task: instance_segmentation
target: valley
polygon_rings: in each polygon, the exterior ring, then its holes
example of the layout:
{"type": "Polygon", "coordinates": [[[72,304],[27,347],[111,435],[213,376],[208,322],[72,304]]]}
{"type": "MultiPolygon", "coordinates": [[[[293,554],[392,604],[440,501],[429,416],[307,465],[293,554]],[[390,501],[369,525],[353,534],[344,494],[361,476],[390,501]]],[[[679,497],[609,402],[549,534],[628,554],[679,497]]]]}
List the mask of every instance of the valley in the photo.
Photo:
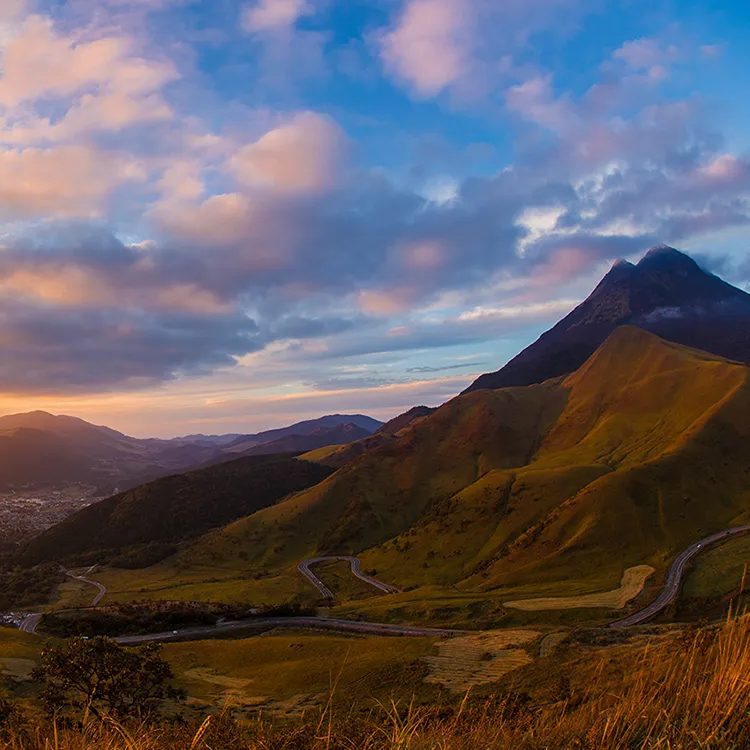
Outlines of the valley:
{"type": "Polygon", "coordinates": [[[33,490],[13,490],[0,492],[0,537],[4,546],[11,547],[27,541],[60,522],[77,511],[103,498],[97,494],[97,489],[93,485],[73,484],[73,485],[33,490]]]}

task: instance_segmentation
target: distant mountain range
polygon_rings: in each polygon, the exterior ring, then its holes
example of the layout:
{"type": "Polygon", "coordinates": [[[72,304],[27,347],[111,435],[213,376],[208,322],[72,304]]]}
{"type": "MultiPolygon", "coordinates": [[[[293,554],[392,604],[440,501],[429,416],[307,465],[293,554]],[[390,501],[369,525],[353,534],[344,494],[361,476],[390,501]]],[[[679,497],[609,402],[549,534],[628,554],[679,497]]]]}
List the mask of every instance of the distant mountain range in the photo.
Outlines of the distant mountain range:
{"type": "Polygon", "coordinates": [[[263,455],[278,453],[304,452],[329,445],[337,445],[368,436],[383,424],[364,415],[330,415],[278,429],[250,435],[235,434],[223,436],[194,435],[170,440],[133,438],[106,427],[94,425],[75,417],[54,415],[41,411],[0,417],[0,489],[19,488],[40,488],[80,482],[96,485],[102,495],[126,489],[159,477],[248,455],[263,455]]]}
{"type": "MultiPolygon", "coordinates": [[[[320,447],[297,458],[252,456],[151,484],[92,505],[29,543],[24,562],[74,557],[78,560],[110,559],[118,566],[141,567],[160,557],[165,568],[284,575],[302,559],[328,554],[357,554],[366,569],[404,589],[426,588],[427,594],[493,591],[507,599],[547,596],[572,584],[596,591],[615,589],[627,567],[647,564],[662,570],[675,554],[703,535],[750,521],[750,368],[743,363],[750,296],[700,269],[689,257],[667,247],[653,250],[637,265],[617,263],[588,300],[495,376],[543,381],[500,388],[479,388],[456,397],[436,409],[416,407],[350,443],[320,447]],[[643,329],[648,325],[691,340],[694,347],[674,343],[643,329]]],[[[236,438],[222,450],[262,451],[264,446],[299,448],[305,441],[346,440],[373,428],[372,422],[356,425],[350,416],[335,415],[322,422],[236,438]]],[[[119,444],[120,435],[106,430],[100,440],[119,444]]]]}
{"type": "Polygon", "coordinates": [[[354,439],[371,434],[380,428],[383,423],[368,416],[359,414],[353,415],[334,414],[325,416],[312,420],[303,421],[284,428],[271,430],[259,433],[238,436],[224,447],[224,451],[230,453],[245,453],[264,445],[274,444],[287,449],[280,441],[301,436],[307,436],[318,435],[319,440],[331,439],[335,442],[326,442],[316,445],[311,441],[310,447],[305,447],[300,450],[307,450],[348,441],[345,433],[358,434],[354,439]],[[338,432],[336,428],[345,428],[338,432]]]}
{"type": "Polygon", "coordinates": [[[488,388],[493,389],[537,383],[574,372],[618,326],[633,325],[653,333],[664,339],[745,363],[750,363],[750,295],[702,269],[687,255],[667,246],[651,248],[636,266],[624,260],[618,261],[586,300],[498,371],[480,376],[465,392],[488,388]]]}

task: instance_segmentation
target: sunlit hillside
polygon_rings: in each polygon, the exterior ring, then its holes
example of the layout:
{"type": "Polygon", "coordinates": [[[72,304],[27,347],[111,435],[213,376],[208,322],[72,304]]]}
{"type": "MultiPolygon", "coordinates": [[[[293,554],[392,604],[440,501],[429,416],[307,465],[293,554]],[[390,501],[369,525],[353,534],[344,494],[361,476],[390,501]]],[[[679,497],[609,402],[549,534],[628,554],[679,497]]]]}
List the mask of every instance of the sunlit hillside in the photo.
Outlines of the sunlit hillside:
{"type": "Polygon", "coordinates": [[[637,328],[619,328],[580,370],[565,379],[523,388],[473,392],[452,400],[390,444],[364,454],[319,485],[199,540],[179,557],[181,565],[223,564],[282,569],[313,554],[356,553],[380,576],[403,587],[457,584],[468,590],[565,582],[574,588],[588,580],[595,587],[616,588],[625,568],[647,563],[657,567],[700,536],[750,518],[750,456],[745,449],[750,430],[750,392],[747,367],[666,342],[637,328]]]}

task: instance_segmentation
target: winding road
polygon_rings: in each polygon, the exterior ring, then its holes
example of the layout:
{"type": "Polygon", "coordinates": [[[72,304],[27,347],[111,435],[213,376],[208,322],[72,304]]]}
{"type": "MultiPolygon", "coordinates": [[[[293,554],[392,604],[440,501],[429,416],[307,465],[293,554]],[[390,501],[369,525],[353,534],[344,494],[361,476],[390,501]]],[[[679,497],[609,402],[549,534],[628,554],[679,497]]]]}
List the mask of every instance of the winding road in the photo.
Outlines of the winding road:
{"type": "Polygon", "coordinates": [[[688,547],[676,558],[670,567],[665,584],[660,594],[651,604],[639,611],[609,624],[610,628],[624,628],[643,623],[649,620],[664,610],[678,595],[685,569],[688,563],[705,548],[710,545],[734,535],[750,532],[750,525],[745,525],[720,532],[701,539],[688,547]]]}
{"type": "Polygon", "coordinates": [[[350,632],[368,635],[414,637],[444,637],[464,635],[469,631],[385,624],[316,617],[280,617],[274,618],[258,617],[243,620],[224,622],[209,626],[194,627],[154,634],[125,636],[116,639],[121,645],[135,645],[148,642],[204,637],[242,629],[254,628],[263,629],[274,628],[315,629],[331,631],[350,632]]]}
{"type": "MultiPolygon", "coordinates": [[[[385,636],[428,637],[447,637],[465,635],[469,631],[385,624],[318,617],[256,617],[234,621],[223,621],[214,625],[193,627],[152,634],[125,636],[116,639],[121,645],[135,645],[148,642],[178,640],[189,638],[199,639],[206,636],[250,628],[264,629],[275,628],[315,629],[385,636]]],[[[708,546],[736,535],[750,532],[750,524],[715,533],[694,543],[687,548],[675,559],[670,567],[664,587],[657,598],[650,604],[641,610],[609,624],[610,628],[625,628],[646,622],[664,610],[677,597],[686,567],[691,560],[708,546]]],[[[309,559],[298,564],[298,570],[325,598],[333,600],[333,592],[309,569],[312,565],[329,561],[349,561],[353,575],[386,593],[400,593],[398,589],[361,572],[359,559],[352,556],[328,556],[309,559]]],[[[96,607],[106,593],[104,585],[85,577],[94,569],[90,568],[84,575],[76,575],[70,571],[65,571],[70,577],[96,587],[98,591],[91,605],[96,607]]],[[[28,615],[19,625],[20,630],[34,634],[42,613],[28,615]]]]}
{"type": "Polygon", "coordinates": [[[320,563],[334,561],[349,561],[352,574],[359,579],[388,594],[401,593],[401,590],[393,586],[388,585],[366,574],[361,572],[361,563],[359,559],[353,556],[343,556],[325,556],[308,559],[299,563],[297,567],[299,571],[321,594],[326,599],[334,600],[334,596],[330,589],[310,570],[310,567],[320,563]]]}
{"type": "Polygon", "coordinates": [[[106,595],[107,591],[106,587],[102,583],[89,579],[85,577],[93,571],[97,566],[95,565],[90,568],[82,575],[75,575],[72,571],[66,570],[67,575],[72,578],[95,587],[99,590],[92,601],[90,606],[95,607],[101,602],[102,598],[106,595]]]}
{"type": "MultiPolygon", "coordinates": [[[[74,579],[95,587],[99,590],[93,599],[90,606],[97,607],[107,592],[106,587],[99,582],[86,578],[97,566],[95,565],[90,568],[82,575],[77,575],[69,570],[65,570],[66,575],[74,579]]],[[[44,613],[32,613],[22,620],[18,626],[21,631],[34,634],[44,613]]]]}
{"type": "Polygon", "coordinates": [[[42,616],[42,613],[34,613],[22,620],[18,626],[21,631],[28,633],[34,634],[42,616]]]}

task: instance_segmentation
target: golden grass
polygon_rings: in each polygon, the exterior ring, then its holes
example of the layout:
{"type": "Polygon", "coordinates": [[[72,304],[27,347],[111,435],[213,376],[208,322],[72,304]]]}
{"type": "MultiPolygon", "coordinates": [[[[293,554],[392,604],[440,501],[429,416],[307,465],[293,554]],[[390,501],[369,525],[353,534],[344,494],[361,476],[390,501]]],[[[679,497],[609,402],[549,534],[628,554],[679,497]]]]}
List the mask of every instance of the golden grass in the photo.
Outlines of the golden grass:
{"type": "Polygon", "coordinates": [[[630,601],[640,594],[645,584],[646,579],[656,571],[653,567],[645,565],[628,568],[623,575],[619,588],[606,592],[570,597],[552,597],[511,601],[505,602],[503,606],[528,611],[551,610],[585,608],[597,608],[622,609],[630,601]]]}
{"type": "Polygon", "coordinates": [[[427,656],[423,659],[430,668],[430,674],[425,678],[425,682],[443,685],[453,692],[464,693],[474,687],[494,682],[510,672],[533,661],[528,652],[512,646],[526,645],[537,639],[541,634],[531,630],[500,630],[484,632],[476,635],[447,639],[434,644],[439,654],[427,656]]]}
{"type": "Polygon", "coordinates": [[[740,536],[729,540],[714,548],[706,551],[696,558],[682,588],[681,599],[705,599],[723,596],[739,592],[744,580],[746,592],[750,587],[750,536],[740,536]]]}
{"type": "Polygon", "coordinates": [[[478,701],[467,696],[457,704],[421,705],[416,701],[371,702],[372,709],[363,713],[336,711],[337,701],[342,701],[335,679],[327,702],[317,711],[312,711],[289,723],[256,719],[240,727],[227,712],[209,717],[200,723],[159,727],[123,726],[111,721],[67,730],[44,723],[6,727],[7,747],[16,750],[260,750],[528,750],[730,750],[750,747],[750,621],[745,617],[729,621],[719,630],[696,631],[640,649],[620,649],[619,661],[613,662],[610,652],[579,654],[577,673],[544,701],[534,701],[512,691],[478,701]]]}
{"type": "Polygon", "coordinates": [[[315,634],[282,630],[269,632],[261,636],[238,640],[212,640],[164,644],[164,658],[171,663],[180,684],[194,698],[220,708],[228,694],[246,699],[251,698],[258,704],[285,702],[302,695],[323,703],[331,685],[332,675],[339,675],[340,689],[354,701],[367,701],[371,696],[386,697],[393,693],[407,696],[420,689],[421,679],[428,670],[414,667],[420,658],[429,654],[434,639],[406,638],[351,637],[345,635],[315,634]]]}

